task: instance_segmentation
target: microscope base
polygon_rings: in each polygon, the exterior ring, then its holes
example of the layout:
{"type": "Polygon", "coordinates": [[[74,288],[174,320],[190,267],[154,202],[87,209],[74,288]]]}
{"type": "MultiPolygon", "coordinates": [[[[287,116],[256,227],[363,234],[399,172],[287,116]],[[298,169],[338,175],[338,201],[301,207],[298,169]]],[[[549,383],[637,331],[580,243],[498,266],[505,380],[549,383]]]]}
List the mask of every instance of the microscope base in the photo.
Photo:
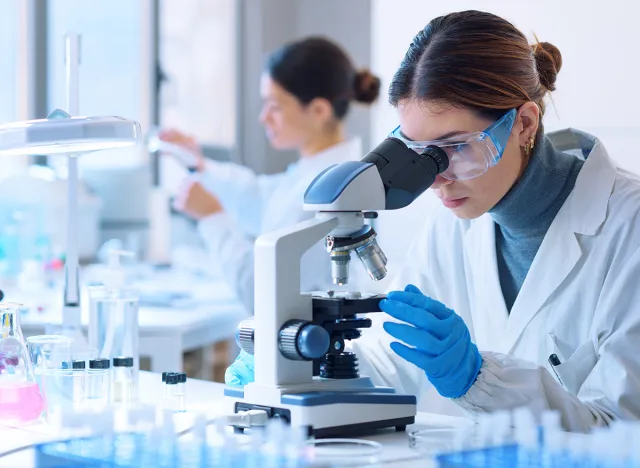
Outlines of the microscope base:
{"type": "Polygon", "coordinates": [[[227,387],[224,394],[233,412],[255,409],[266,410],[270,418],[278,418],[295,426],[306,426],[310,434],[317,438],[334,437],[370,433],[378,429],[394,428],[398,431],[406,430],[406,426],[414,423],[417,408],[415,396],[392,393],[378,387],[371,392],[335,392],[321,391],[296,394],[283,394],[277,402],[264,397],[257,400],[249,401],[245,399],[243,389],[227,387]]]}

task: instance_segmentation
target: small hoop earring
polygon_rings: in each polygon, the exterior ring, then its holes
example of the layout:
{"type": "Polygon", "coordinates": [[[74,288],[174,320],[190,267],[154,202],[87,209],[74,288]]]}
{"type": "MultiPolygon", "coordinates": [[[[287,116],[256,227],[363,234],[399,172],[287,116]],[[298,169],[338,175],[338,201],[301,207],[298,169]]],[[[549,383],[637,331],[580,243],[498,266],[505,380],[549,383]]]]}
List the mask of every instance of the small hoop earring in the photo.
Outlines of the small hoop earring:
{"type": "Polygon", "coordinates": [[[524,147],[525,155],[525,156],[529,157],[534,148],[535,144],[535,138],[532,136],[527,142],[524,147]]]}

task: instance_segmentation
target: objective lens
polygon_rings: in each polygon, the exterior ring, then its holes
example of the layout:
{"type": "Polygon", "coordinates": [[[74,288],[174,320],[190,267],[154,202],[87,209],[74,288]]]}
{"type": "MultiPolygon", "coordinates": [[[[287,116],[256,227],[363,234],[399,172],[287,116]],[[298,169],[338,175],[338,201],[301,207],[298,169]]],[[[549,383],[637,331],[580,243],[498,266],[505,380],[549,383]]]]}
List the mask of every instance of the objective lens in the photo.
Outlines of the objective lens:
{"type": "Polygon", "coordinates": [[[333,283],[337,285],[343,285],[348,283],[349,273],[349,264],[351,259],[349,251],[338,251],[331,253],[331,271],[332,275],[333,283]]]}
{"type": "Polygon", "coordinates": [[[387,262],[387,257],[378,245],[376,240],[373,236],[369,241],[356,249],[356,253],[362,262],[365,269],[371,278],[375,281],[380,281],[386,276],[387,272],[386,266],[387,262]]]}

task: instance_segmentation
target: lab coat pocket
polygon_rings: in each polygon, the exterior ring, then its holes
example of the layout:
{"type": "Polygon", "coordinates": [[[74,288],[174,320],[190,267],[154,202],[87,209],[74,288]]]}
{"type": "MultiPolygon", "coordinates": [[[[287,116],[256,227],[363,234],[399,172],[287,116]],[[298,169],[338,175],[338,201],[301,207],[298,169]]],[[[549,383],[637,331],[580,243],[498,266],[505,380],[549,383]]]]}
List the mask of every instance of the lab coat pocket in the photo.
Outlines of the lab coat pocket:
{"type": "Polygon", "coordinates": [[[575,395],[577,395],[582,385],[596,364],[598,359],[597,354],[591,341],[590,341],[579,346],[569,358],[569,359],[554,367],[554,369],[566,390],[575,395]]]}

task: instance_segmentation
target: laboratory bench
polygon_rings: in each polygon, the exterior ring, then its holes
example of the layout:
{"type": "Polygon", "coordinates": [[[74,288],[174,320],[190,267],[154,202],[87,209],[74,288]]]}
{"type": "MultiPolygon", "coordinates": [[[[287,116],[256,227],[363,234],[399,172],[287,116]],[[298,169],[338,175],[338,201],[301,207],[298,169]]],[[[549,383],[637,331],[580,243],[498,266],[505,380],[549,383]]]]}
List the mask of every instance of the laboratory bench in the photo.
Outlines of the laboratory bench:
{"type": "MultiPolygon", "coordinates": [[[[434,448],[441,444],[448,444],[456,431],[470,424],[469,420],[458,417],[424,413],[419,413],[415,424],[407,428],[407,432],[397,432],[391,429],[358,438],[376,441],[382,444],[383,449],[380,461],[376,466],[392,466],[397,468],[420,467],[425,468],[436,467],[430,458],[409,447],[408,438],[409,431],[429,428],[439,435],[433,442],[434,448]]],[[[222,403],[224,384],[194,379],[187,379],[187,415],[191,412],[204,412],[209,415],[223,414],[222,403]]],[[[19,429],[0,426],[0,453],[34,444],[63,438],[65,436],[44,422],[40,422],[19,429]]],[[[140,403],[159,404],[163,395],[161,377],[160,373],[140,372],[140,403]]],[[[0,459],[0,467],[25,467],[34,466],[34,449],[26,449],[0,459]]]]}

